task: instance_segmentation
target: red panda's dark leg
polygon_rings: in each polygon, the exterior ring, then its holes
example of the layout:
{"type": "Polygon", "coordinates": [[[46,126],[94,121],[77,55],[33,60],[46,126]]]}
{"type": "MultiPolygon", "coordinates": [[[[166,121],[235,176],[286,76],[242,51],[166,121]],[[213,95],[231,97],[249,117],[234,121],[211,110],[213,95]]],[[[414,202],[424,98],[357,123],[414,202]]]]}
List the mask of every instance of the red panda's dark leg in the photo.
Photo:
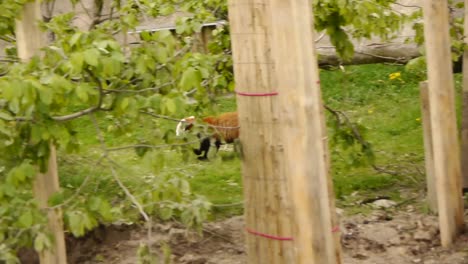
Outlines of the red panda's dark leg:
{"type": "Polygon", "coordinates": [[[217,152],[219,151],[220,147],[222,144],[220,140],[218,139],[216,139],[215,144],[217,152]]]}
{"type": "Polygon", "coordinates": [[[200,160],[207,160],[208,158],[208,153],[210,146],[211,142],[210,141],[210,137],[205,137],[207,138],[203,138],[200,143],[200,148],[198,149],[193,149],[194,153],[197,155],[202,155],[202,154],[204,155],[197,158],[200,160]]]}

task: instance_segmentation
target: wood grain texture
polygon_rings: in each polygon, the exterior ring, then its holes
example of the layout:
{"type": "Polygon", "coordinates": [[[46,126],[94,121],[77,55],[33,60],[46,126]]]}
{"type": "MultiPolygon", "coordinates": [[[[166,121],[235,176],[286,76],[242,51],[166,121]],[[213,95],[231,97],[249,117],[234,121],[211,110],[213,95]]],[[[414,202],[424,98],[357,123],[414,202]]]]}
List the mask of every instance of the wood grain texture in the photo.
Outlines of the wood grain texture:
{"type": "MultiPolygon", "coordinates": [[[[285,143],[289,142],[290,138],[285,138],[280,132],[280,110],[278,102],[278,96],[245,96],[237,95],[237,104],[239,119],[239,124],[241,128],[240,138],[243,154],[242,168],[245,204],[244,209],[246,228],[258,232],[269,235],[286,238],[291,238],[293,220],[291,210],[287,184],[285,163],[294,161],[285,159],[283,150],[285,143]]],[[[229,15],[236,87],[237,91],[249,93],[264,93],[273,92],[277,90],[271,48],[269,0],[230,0],[229,5],[229,15]]],[[[282,241],[263,237],[246,232],[247,263],[266,264],[295,263],[293,256],[293,242],[288,240],[282,241]]]]}
{"type": "Polygon", "coordinates": [[[441,241],[444,247],[450,246],[463,228],[463,204],[461,190],[460,148],[459,146],[455,112],[454,87],[450,47],[449,22],[447,1],[433,0],[425,0],[423,6],[425,43],[427,58],[431,123],[433,143],[434,173],[435,171],[441,241]]]}
{"type": "Polygon", "coordinates": [[[335,237],[332,231],[335,212],[331,181],[328,174],[329,170],[327,138],[324,122],[323,105],[321,96],[317,58],[314,42],[312,2],[308,0],[271,0],[273,49],[279,96],[279,102],[281,106],[281,132],[285,138],[290,138],[285,146],[286,164],[294,214],[294,231],[295,263],[319,264],[326,263],[341,263],[339,245],[335,245],[335,237]]]}
{"type": "Polygon", "coordinates": [[[432,212],[437,212],[437,206],[436,179],[434,171],[433,145],[432,142],[431,117],[428,85],[426,81],[420,83],[421,110],[422,116],[423,132],[425,155],[426,181],[427,183],[427,200],[429,207],[432,212]]]}
{"type": "MultiPolygon", "coordinates": [[[[40,48],[42,48],[45,42],[45,34],[39,30],[38,21],[42,20],[40,5],[40,1],[36,0],[25,4],[19,20],[16,21],[16,32],[18,55],[23,61],[27,61],[35,55],[38,55],[40,48]]],[[[67,263],[65,242],[62,219],[62,213],[60,209],[48,210],[48,225],[50,230],[54,237],[53,245],[50,250],[46,250],[39,253],[39,256],[41,264],[63,264],[67,263]]],[[[59,182],[57,168],[56,154],[55,147],[51,145],[50,155],[47,172],[38,174],[33,185],[34,195],[40,208],[44,208],[48,207],[48,200],[51,195],[59,190],[59,182]]]]}
{"type": "MultiPolygon", "coordinates": [[[[462,177],[462,185],[464,188],[468,188],[468,50],[465,50],[463,56],[463,79],[462,102],[462,111],[461,134],[461,155],[462,177]]],[[[468,0],[465,0],[465,13],[464,28],[468,29],[468,0]]],[[[464,39],[465,45],[468,45],[468,30],[465,31],[465,37],[464,39]]]]}

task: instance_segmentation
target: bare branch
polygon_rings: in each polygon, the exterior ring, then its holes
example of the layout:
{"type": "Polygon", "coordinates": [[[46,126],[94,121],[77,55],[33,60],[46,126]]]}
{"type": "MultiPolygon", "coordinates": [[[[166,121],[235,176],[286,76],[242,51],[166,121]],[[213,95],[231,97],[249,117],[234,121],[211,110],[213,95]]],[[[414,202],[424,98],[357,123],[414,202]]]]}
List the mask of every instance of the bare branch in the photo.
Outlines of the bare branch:
{"type": "Polygon", "coordinates": [[[355,51],[355,53],[357,53],[373,57],[389,60],[396,61],[404,61],[408,58],[402,57],[391,57],[378,55],[364,52],[360,51],[355,51]]]}
{"type": "MultiPolygon", "coordinates": [[[[148,112],[141,110],[140,112],[160,119],[164,119],[176,122],[181,122],[181,118],[174,118],[166,116],[156,114],[148,112]]],[[[226,126],[219,126],[207,124],[201,124],[194,122],[194,126],[201,127],[207,127],[223,129],[238,129],[241,127],[239,126],[232,127],[226,126]]]]}
{"type": "Polygon", "coordinates": [[[119,147],[108,148],[107,151],[111,152],[112,151],[116,151],[134,148],[149,148],[154,149],[171,147],[176,146],[184,146],[194,144],[199,142],[199,140],[196,140],[192,141],[183,143],[167,144],[157,145],[139,144],[123,146],[119,147]]]}
{"type": "Polygon", "coordinates": [[[100,108],[96,107],[92,107],[75,113],[63,116],[60,116],[52,117],[53,120],[58,121],[67,121],[83,116],[94,112],[98,110],[100,108]]]}
{"type": "Polygon", "coordinates": [[[87,69],[87,71],[90,76],[98,85],[99,92],[99,96],[97,105],[81,111],[71,114],[63,116],[61,116],[51,117],[56,121],[66,121],[74,119],[94,112],[100,110],[102,105],[104,94],[103,88],[101,83],[99,79],[93,74],[91,70],[87,69]]]}
{"type": "Polygon", "coordinates": [[[326,34],[326,32],[323,32],[315,41],[315,43],[319,42],[326,34]]]}
{"type": "Polygon", "coordinates": [[[104,89],[104,92],[111,92],[120,93],[118,92],[125,93],[141,93],[149,91],[158,91],[162,88],[172,85],[176,82],[172,81],[169,81],[171,82],[168,82],[156,87],[147,88],[139,90],[118,89],[104,89]]]}
{"type": "Polygon", "coordinates": [[[339,120],[341,120],[340,116],[344,118],[344,120],[348,127],[350,127],[352,131],[354,136],[359,142],[362,146],[366,146],[370,145],[365,141],[362,136],[358,130],[355,125],[353,125],[347,115],[341,111],[335,110],[324,104],[324,108],[333,114],[339,120]]]}
{"type": "Polygon", "coordinates": [[[411,5],[407,5],[396,2],[394,3],[393,4],[404,7],[411,8],[415,8],[422,9],[422,8],[421,6],[411,5]]]}
{"type": "Polygon", "coordinates": [[[0,59],[0,62],[13,63],[18,62],[18,60],[12,59],[0,59]]]}
{"type": "Polygon", "coordinates": [[[6,35],[0,35],[0,40],[2,40],[9,43],[13,43],[17,41],[16,40],[14,37],[6,35]]]}
{"type": "Polygon", "coordinates": [[[137,208],[139,212],[142,216],[146,222],[151,222],[151,220],[147,213],[144,210],[142,206],[123,183],[118,176],[117,172],[112,164],[112,160],[108,157],[108,151],[105,142],[104,137],[100,128],[94,115],[89,115],[96,129],[96,132],[98,137],[101,144],[101,147],[104,153],[103,157],[108,160],[110,161],[109,166],[110,169],[112,173],[114,179],[122,190],[123,190],[126,195],[137,208]]]}

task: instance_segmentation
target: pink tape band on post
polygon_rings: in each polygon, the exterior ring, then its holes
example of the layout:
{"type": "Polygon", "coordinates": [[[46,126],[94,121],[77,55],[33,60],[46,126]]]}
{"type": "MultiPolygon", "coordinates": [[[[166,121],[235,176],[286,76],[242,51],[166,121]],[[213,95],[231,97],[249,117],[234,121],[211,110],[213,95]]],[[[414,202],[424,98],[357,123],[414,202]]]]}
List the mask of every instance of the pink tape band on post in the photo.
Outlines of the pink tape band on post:
{"type": "Polygon", "coordinates": [[[270,239],[282,241],[290,241],[294,239],[291,237],[282,237],[270,235],[254,231],[247,228],[246,227],[247,232],[251,234],[259,236],[270,239]]]}
{"type": "MultiPolygon", "coordinates": [[[[271,235],[255,231],[248,228],[246,228],[246,231],[251,234],[274,240],[283,241],[291,241],[294,239],[291,237],[283,237],[271,235]]],[[[340,231],[340,227],[338,226],[336,226],[331,229],[332,233],[335,233],[340,231]]]]}
{"type": "Polygon", "coordinates": [[[336,227],[332,228],[332,232],[335,233],[340,231],[340,227],[338,226],[334,226],[336,227]]]}

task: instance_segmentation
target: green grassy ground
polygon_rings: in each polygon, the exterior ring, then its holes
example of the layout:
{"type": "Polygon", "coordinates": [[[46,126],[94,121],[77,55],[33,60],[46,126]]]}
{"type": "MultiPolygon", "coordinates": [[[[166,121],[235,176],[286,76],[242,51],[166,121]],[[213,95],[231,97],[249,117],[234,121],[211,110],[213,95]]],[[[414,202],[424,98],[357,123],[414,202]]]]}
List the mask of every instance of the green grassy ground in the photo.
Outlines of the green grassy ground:
{"type": "MultiPolygon", "coordinates": [[[[424,160],[422,128],[419,99],[418,79],[405,72],[403,66],[375,64],[373,65],[347,66],[345,72],[339,70],[322,70],[320,75],[324,100],[326,104],[333,108],[344,112],[352,119],[367,128],[366,137],[372,144],[376,155],[376,165],[386,172],[378,171],[370,166],[358,167],[350,167],[346,156],[332,152],[332,169],[334,184],[338,205],[342,207],[351,206],[354,199],[379,195],[387,195],[399,200],[401,190],[417,191],[424,187],[424,160]],[[399,77],[391,79],[391,73],[400,73],[399,77]]],[[[192,191],[205,196],[215,205],[213,217],[220,217],[241,214],[242,190],[242,182],[240,160],[229,152],[221,152],[218,157],[209,162],[201,162],[195,159],[183,160],[180,155],[164,152],[165,162],[160,169],[161,173],[183,172],[191,184],[192,191]]],[[[107,168],[94,166],[100,155],[98,150],[99,142],[96,138],[96,133],[89,120],[77,121],[85,135],[81,140],[83,147],[82,153],[61,158],[61,167],[62,185],[72,189],[77,188],[88,175],[99,176],[84,188],[83,192],[99,192],[108,197],[122,197],[123,193],[113,181],[107,168]]],[[[138,188],[143,178],[149,171],[142,168],[133,150],[113,153],[113,158],[120,163],[118,171],[122,180],[131,187],[138,188]]],[[[154,135],[157,125],[174,126],[173,122],[167,124],[162,122],[142,125],[141,130],[133,132],[120,138],[105,138],[110,145],[120,145],[154,135]]],[[[235,98],[221,98],[218,103],[220,111],[225,112],[235,110],[235,98]]],[[[457,91],[460,91],[460,76],[456,76],[457,91]]],[[[110,125],[104,122],[102,128],[110,125]]]]}

